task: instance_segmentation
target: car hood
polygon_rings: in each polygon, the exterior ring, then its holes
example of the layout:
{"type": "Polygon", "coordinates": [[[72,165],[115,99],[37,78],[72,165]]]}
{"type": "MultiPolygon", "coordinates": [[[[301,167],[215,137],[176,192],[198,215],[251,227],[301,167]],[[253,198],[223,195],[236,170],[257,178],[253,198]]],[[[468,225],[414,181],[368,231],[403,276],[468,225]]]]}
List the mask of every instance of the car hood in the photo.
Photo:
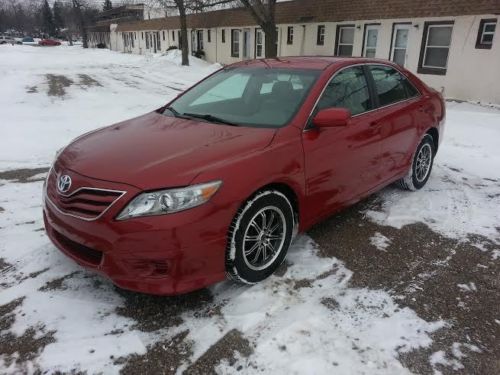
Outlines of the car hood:
{"type": "Polygon", "coordinates": [[[65,148],[58,158],[58,163],[61,167],[92,178],[128,184],[146,190],[187,185],[200,173],[216,164],[229,162],[233,159],[258,151],[270,144],[275,133],[274,129],[239,127],[190,120],[165,116],[155,112],[88,133],[78,138],[65,148]]]}

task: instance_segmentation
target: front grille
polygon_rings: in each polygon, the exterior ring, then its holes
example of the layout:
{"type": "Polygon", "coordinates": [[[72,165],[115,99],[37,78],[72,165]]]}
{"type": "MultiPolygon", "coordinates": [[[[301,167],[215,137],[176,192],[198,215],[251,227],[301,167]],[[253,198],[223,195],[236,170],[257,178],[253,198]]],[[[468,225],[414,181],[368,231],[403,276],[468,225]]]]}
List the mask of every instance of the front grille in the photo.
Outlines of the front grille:
{"type": "Polygon", "coordinates": [[[100,265],[103,256],[102,252],[93,249],[83,245],[71,240],[65,236],[54,230],[53,229],[53,234],[56,240],[64,249],[76,258],[81,260],[92,265],[96,266],[100,265]]]}
{"type": "Polygon", "coordinates": [[[125,193],[120,191],[87,187],[81,187],[67,194],[62,194],[57,191],[57,174],[53,171],[49,176],[47,183],[47,197],[56,208],[63,213],[87,220],[94,220],[101,216],[112,204],[125,193]]]}

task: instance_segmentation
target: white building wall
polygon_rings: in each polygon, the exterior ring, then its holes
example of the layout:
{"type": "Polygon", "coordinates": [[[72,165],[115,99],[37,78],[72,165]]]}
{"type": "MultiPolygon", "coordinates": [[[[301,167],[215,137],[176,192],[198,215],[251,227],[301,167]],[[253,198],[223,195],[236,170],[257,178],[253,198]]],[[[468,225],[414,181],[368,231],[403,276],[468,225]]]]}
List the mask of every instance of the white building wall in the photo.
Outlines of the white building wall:
{"type": "MultiPolygon", "coordinates": [[[[481,19],[495,18],[500,21],[499,15],[478,15],[428,18],[371,20],[298,24],[286,24],[278,25],[278,56],[319,55],[334,56],[337,25],[354,25],[354,35],[353,56],[362,56],[364,31],[367,24],[378,24],[378,40],[375,58],[390,59],[394,23],[409,23],[409,32],[405,67],[414,73],[431,86],[439,90],[444,89],[445,97],[466,100],[480,100],[485,102],[500,103],[500,26],[497,20],[497,31],[491,49],[477,49],[475,45],[481,19]],[[417,73],[425,21],[454,21],[451,44],[449,52],[446,75],[421,74],[417,73]],[[317,35],[318,25],[325,25],[324,45],[317,45],[317,35]],[[294,36],[292,45],[287,43],[287,30],[289,26],[294,26],[294,36]]],[[[208,42],[207,28],[203,32],[205,57],[207,61],[229,64],[243,60],[244,30],[248,29],[250,33],[249,58],[255,58],[255,31],[259,27],[252,25],[238,27],[240,33],[238,58],[231,56],[231,30],[237,28],[211,28],[211,43],[208,42]],[[222,30],[225,30],[225,43],[222,42],[222,30]]],[[[178,30],[160,30],[160,52],[164,52],[172,45],[179,46],[178,30]],[[171,36],[175,31],[175,41],[171,36]],[[165,31],[165,40],[163,40],[163,31],[165,31]]],[[[132,52],[141,54],[152,53],[153,49],[146,49],[144,33],[158,30],[149,31],[136,31],[137,35],[132,52]]],[[[124,51],[122,35],[113,31],[115,25],[111,25],[110,49],[124,51]]],[[[188,29],[188,39],[189,51],[192,51],[191,29],[188,29]]]]}

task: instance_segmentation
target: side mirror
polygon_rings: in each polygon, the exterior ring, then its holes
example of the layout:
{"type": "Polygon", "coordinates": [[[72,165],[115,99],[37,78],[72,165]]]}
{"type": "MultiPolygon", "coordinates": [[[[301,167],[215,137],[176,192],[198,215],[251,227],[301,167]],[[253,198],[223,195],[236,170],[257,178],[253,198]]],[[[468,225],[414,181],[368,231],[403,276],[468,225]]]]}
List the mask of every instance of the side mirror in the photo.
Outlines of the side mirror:
{"type": "Polygon", "coordinates": [[[327,127],[342,127],[347,125],[348,121],[351,117],[351,111],[345,108],[328,108],[319,111],[313,119],[312,121],[313,125],[320,128],[327,127]]]}

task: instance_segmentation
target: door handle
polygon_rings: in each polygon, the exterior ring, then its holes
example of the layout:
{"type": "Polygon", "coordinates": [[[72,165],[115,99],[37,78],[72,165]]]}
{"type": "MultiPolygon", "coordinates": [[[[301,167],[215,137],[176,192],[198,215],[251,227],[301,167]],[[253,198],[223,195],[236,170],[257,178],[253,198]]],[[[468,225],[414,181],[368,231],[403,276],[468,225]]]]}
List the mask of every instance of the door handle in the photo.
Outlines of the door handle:
{"type": "Polygon", "coordinates": [[[379,122],[377,121],[373,121],[369,123],[370,128],[371,127],[375,127],[379,126],[379,122]]]}

